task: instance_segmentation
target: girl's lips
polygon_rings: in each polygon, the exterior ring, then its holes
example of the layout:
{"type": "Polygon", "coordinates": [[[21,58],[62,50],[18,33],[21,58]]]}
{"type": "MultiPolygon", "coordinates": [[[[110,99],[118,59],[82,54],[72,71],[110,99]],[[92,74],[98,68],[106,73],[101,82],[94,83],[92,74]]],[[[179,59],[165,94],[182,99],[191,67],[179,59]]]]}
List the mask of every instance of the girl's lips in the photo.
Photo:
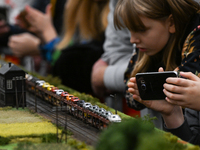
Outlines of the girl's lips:
{"type": "Polygon", "coordinates": [[[145,52],[148,50],[144,48],[138,48],[140,51],[145,52]]]}

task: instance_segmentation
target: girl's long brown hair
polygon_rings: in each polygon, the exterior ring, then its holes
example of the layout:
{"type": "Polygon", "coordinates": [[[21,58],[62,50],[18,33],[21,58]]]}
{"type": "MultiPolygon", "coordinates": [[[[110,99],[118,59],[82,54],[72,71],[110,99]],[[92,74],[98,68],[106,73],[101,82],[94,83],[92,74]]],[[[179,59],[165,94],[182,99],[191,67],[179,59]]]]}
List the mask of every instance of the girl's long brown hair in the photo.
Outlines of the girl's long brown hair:
{"type": "MultiPolygon", "coordinates": [[[[183,39],[184,32],[192,16],[199,11],[199,4],[192,0],[119,0],[116,7],[114,15],[114,20],[115,28],[120,29],[126,27],[131,31],[137,31],[146,29],[139,17],[141,15],[152,19],[160,20],[164,20],[172,14],[175,26],[176,33],[170,35],[170,38],[167,44],[163,50],[163,62],[166,67],[165,71],[174,70],[177,66],[175,58],[177,49],[181,51],[181,46],[180,44],[183,39]]],[[[132,76],[139,72],[146,72],[151,62],[151,57],[145,54],[146,53],[139,52],[137,62],[132,73],[132,76]]]]}
{"type": "Polygon", "coordinates": [[[90,39],[90,38],[94,39],[98,39],[100,34],[104,32],[106,27],[107,27],[107,16],[109,12],[109,0],[96,1],[94,0],[68,0],[67,4],[65,8],[64,19],[63,33],[61,42],[57,45],[57,49],[61,50],[62,49],[67,46],[75,33],[75,32],[77,28],[79,32],[81,37],[85,39],[90,39]]]}

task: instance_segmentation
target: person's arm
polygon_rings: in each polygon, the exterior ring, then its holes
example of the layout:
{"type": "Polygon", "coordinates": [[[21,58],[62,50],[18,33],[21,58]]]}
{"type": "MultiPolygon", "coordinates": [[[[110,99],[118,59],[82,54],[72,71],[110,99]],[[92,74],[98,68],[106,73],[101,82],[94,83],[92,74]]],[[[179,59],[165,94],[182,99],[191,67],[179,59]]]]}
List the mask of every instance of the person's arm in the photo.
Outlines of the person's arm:
{"type": "Polygon", "coordinates": [[[185,119],[183,124],[176,128],[172,128],[170,129],[165,126],[164,125],[164,130],[173,134],[186,141],[196,145],[200,145],[200,131],[199,133],[200,128],[199,124],[200,116],[199,111],[197,111],[187,108],[185,108],[185,119]]]}
{"type": "Polygon", "coordinates": [[[132,44],[130,42],[130,35],[128,30],[126,29],[120,30],[116,30],[114,27],[113,19],[114,9],[117,2],[117,0],[111,0],[110,3],[110,12],[108,16],[108,25],[105,33],[106,35],[106,39],[104,45],[104,53],[101,58],[104,61],[108,64],[108,66],[105,70],[104,76],[103,77],[103,81],[106,88],[111,91],[119,92],[123,92],[125,88],[124,79],[124,73],[127,67],[129,61],[131,57],[133,50],[132,44]]]}
{"type": "Polygon", "coordinates": [[[199,131],[200,127],[199,123],[200,115],[199,117],[200,97],[199,92],[200,84],[200,80],[197,76],[190,72],[180,72],[180,75],[185,78],[169,78],[166,80],[167,82],[164,86],[164,93],[167,95],[166,99],[169,103],[177,105],[180,105],[184,107],[189,107],[185,109],[185,119],[184,123],[176,128],[173,128],[165,127],[165,130],[170,132],[176,135],[182,139],[191,143],[200,145],[200,133],[199,131]],[[193,108],[191,109],[187,109],[189,108],[193,108]],[[195,109],[196,110],[192,110],[192,109],[195,109]]]}
{"type": "Polygon", "coordinates": [[[99,59],[99,60],[95,62],[92,68],[91,79],[91,85],[94,93],[100,97],[102,97],[109,93],[106,88],[103,81],[103,78],[105,70],[108,66],[108,64],[104,61],[101,59],[99,59]]]}

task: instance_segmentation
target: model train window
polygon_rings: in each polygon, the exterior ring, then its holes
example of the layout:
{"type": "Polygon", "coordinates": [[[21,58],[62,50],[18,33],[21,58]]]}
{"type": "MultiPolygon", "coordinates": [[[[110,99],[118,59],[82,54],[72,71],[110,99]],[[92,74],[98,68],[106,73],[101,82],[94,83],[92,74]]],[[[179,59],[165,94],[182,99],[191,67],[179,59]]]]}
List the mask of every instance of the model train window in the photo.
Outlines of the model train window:
{"type": "Polygon", "coordinates": [[[7,89],[12,89],[13,88],[12,81],[13,80],[7,80],[7,89]]]}

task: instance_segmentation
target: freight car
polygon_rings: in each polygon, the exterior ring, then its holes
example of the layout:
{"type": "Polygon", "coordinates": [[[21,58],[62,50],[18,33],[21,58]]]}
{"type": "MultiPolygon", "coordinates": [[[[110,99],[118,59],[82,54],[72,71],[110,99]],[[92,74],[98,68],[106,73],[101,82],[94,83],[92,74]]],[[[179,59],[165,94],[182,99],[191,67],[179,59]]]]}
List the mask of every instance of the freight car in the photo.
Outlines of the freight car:
{"type": "Polygon", "coordinates": [[[108,126],[110,123],[115,122],[121,122],[121,118],[116,114],[112,114],[112,113],[106,110],[95,105],[93,106],[92,104],[79,99],[79,98],[69,94],[68,92],[53,86],[46,82],[28,74],[26,76],[26,81],[27,91],[54,105],[56,105],[66,109],[68,113],[80,119],[84,122],[89,124],[99,129],[102,129],[108,126]]]}

